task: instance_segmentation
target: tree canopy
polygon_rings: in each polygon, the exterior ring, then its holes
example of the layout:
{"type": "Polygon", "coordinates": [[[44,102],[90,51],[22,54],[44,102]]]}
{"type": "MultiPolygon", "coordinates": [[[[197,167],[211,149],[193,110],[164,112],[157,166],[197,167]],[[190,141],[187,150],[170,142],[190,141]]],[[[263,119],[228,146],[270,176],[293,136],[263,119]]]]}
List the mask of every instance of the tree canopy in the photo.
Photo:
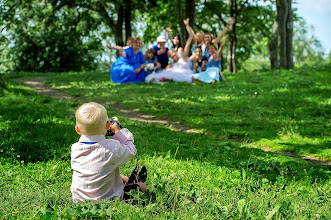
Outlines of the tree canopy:
{"type": "MultiPolygon", "coordinates": [[[[238,69],[244,61],[261,52],[256,45],[268,39],[270,40],[272,35],[272,27],[275,16],[274,1],[254,0],[250,1],[238,0],[223,1],[211,0],[179,0],[175,1],[165,0],[143,0],[116,1],[110,0],[105,1],[97,0],[90,1],[84,0],[45,0],[41,1],[33,0],[0,0],[0,26],[1,30],[0,41],[0,58],[1,62],[0,70],[5,72],[12,71],[76,71],[95,69],[101,56],[104,51],[102,43],[103,39],[110,37],[116,45],[123,45],[128,37],[141,35],[145,44],[154,42],[157,36],[164,32],[165,28],[169,26],[177,33],[181,34],[184,43],[186,38],[186,31],[183,27],[183,18],[190,17],[191,25],[195,31],[200,30],[211,33],[214,38],[220,33],[231,16],[236,16],[236,24],[230,28],[228,39],[228,52],[227,57],[234,57],[234,61],[227,61],[238,63],[238,69]],[[267,4],[259,4],[262,2],[270,2],[267,4]]],[[[300,63],[303,59],[299,51],[294,53],[300,63]]],[[[299,43],[294,45],[297,51],[305,47],[299,43]]],[[[306,48],[310,45],[318,45],[318,39],[312,43],[307,43],[306,48]]],[[[298,31],[304,36],[304,27],[298,31]]]]}

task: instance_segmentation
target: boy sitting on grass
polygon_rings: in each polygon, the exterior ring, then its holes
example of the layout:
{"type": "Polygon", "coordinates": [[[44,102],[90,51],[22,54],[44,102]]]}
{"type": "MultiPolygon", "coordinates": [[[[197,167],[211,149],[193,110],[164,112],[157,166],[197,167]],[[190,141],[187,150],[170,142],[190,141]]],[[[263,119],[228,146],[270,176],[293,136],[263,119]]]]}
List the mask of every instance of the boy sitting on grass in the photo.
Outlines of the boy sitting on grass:
{"type": "MultiPolygon", "coordinates": [[[[85,200],[98,201],[105,199],[110,199],[114,197],[121,199],[129,199],[130,197],[127,192],[133,189],[138,189],[146,193],[146,185],[138,180],[142,177],[138,174],[137,183],[128,183],[128,177],[120,175],[119,167],[131,160],[135,155],[137,151],[133,143],[134,139],[132,133],[126,128],[121,129],[117,123],[111,124],[108,118],[105,107],[97,103],[91,102],[84,104],[78,108],[75,114],[76,120],[76,124],[75,129],[77,133],[81,135],[79,142],[73,144],[71,148],[71,164],[73,171],[71,189],[73,201],[77,203],[85,200]],[[105,134],[109,128],[115,133],[112,139],[106,139],[105,134]]],[[[146,177],[145,175],[141,181],[145,181],[146,177]]],[[[118,121],[117,117],[113,117],[114,120],[118,121]]]]}

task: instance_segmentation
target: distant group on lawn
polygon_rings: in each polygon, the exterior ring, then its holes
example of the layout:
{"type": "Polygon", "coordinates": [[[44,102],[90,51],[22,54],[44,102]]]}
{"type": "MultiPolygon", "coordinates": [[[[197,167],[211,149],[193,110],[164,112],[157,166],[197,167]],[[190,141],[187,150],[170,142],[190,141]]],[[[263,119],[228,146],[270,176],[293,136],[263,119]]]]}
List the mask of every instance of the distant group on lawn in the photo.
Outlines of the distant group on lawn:
{"type": "Polygon", "coordinates": [[[141,49],[143,41],[139,38],[128,38],[126,47],[116,46],[110,46],[106,40],[106,46],[111,49],[117,49],[120,55],[112,65],[111,70],[111,81],[117,83],[137,83],[141,82],[154,83],[162,83],[168,81],[187,82],[189,83],[197,81],[208,83],[225,80],[221,72],[221,55],[226,39],[222,40],[220,47],[218,45],[222,38],[228,30],[229,26],[235,22],[235,18],[230,18],[228,23],[220,34],[214,40],[209,32],[204,34],[200,31],[195,34],[189,23],[189,19],[183,20],[189,35],[184,49],[181,44],[180,36],[176,34],[173,38],[169,35],[172,30],[169,26],[166,29],[167,36],[173,45],[173,49],[170,49],[165,46],[167,40],[165,36],[160,35],[157,39],[157,44],[152,48],[147,49],[144,55],[141,49]],[[192,48],[190,48],[192,41],[195,42],[192,48]],[[190,57],[190,51],[192,54],[190,57]]]}

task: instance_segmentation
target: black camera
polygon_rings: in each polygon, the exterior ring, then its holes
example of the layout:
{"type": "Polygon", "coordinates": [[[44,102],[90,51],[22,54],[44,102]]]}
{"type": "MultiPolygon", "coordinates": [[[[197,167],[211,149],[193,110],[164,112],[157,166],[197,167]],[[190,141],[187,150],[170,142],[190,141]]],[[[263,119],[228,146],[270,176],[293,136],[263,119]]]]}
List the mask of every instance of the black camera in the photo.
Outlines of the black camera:
{"type": "MultiPolygon", "coordinates": [[[[108,119],[110,122],[112,126],[114,123],[117,123],[121,130],[123,128],[121,124],[116,120],[112,119],[108,119]]],[[[106,136],[113,136],[115,133],[110,129],[108,129],[106,133],[106,136]]]]}

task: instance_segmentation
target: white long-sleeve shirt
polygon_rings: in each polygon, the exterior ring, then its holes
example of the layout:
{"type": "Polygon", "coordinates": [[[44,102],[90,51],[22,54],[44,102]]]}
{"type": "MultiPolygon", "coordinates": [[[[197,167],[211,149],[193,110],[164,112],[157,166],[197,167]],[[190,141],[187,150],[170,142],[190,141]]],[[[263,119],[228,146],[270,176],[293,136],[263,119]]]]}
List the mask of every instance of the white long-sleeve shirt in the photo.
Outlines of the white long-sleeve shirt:
{"type": "Polygon", "coordinates": [[[124,185],[120,176],[119,167],[131,160],[136,155],[136,149],[134,145],[134,139],[132,134],[128,129],[123,128],[110,139],[106,139],[104,135],[94,135],[88,136],[82,134],[78,142],[72,145],[71,150],[71,166],[73,170],[71,189],[73,201],[78,202],[86,200],[99,201],[102,199],[109,199],[113,197],[117,197],[122,198],[124,185]]]}

